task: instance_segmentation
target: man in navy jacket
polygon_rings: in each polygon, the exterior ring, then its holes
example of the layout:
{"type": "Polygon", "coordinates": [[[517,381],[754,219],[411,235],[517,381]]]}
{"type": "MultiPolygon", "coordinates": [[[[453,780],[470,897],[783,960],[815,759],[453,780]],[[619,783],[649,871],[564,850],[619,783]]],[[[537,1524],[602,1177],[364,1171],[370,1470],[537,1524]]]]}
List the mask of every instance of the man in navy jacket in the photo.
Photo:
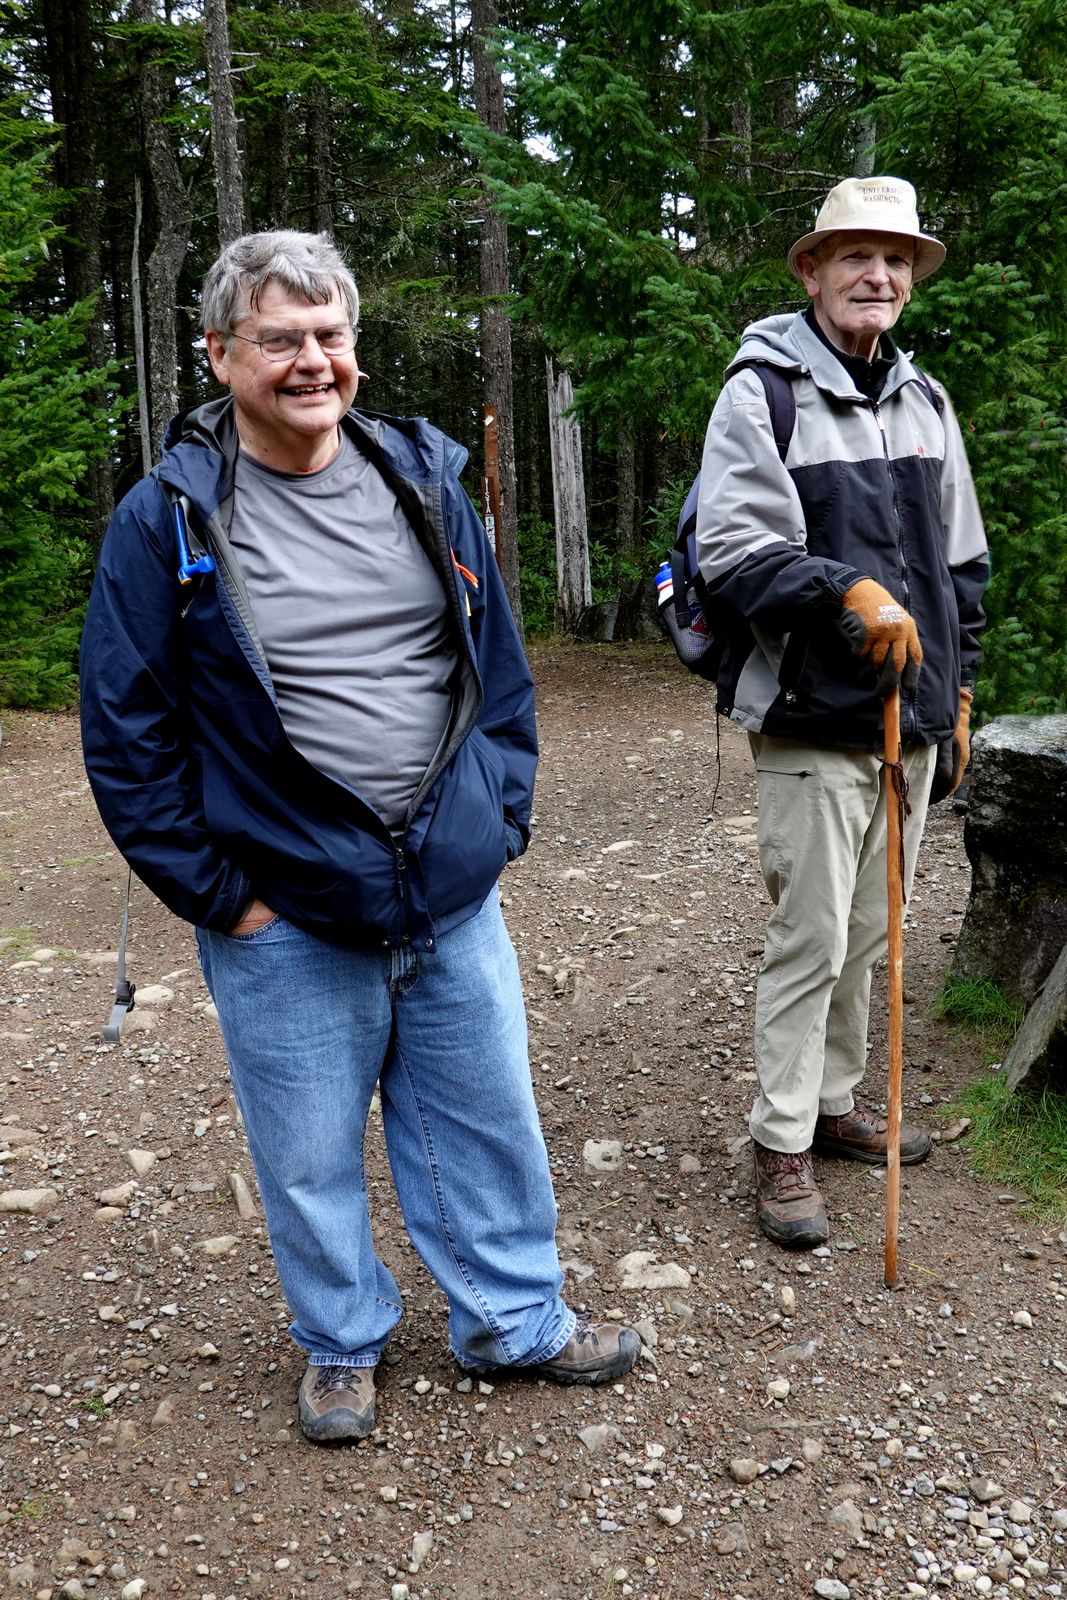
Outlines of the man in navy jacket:
{"type": "Polygon", "coordinates": [[[302,1428],[316,1442],[365,1438],[375,1423],[374,1367],[402,1310],[396,1282],[373,1248],[361,1150],[376,1083],[394,1182],[411,1239],[448,1298],[451,1349],[470,1371],[513,1368],[566,1383],[601,1383],[630,1370],[639,1346],[631,1329],[578,1323],[562,1300],[551,1179],[531,1086],[518,966],[500,914],[497,877],[526,848],[536,759],[533,685],[480,521],[457,480],[466,454],[427,422],[356,411],[358,290],[328,236],[271,231],[227,245],[205,280],[202,313],[211,368],[230,394],[173,422],[160,465],[123,500],[106,537],[82,645],[82,724],[87,770],[105,825],[135,871],[172,911],[195,925],[203,971],[216,1004],[295,1338],[309,1355],[299,1399],[302,1428]]]}

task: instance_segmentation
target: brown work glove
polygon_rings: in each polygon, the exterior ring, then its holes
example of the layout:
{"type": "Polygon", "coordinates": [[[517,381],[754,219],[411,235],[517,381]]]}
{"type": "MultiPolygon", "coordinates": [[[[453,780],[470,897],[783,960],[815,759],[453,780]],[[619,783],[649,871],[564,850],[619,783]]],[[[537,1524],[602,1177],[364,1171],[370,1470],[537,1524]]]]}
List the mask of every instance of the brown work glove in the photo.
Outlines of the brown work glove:
{"type": "Polygon", "coordinates": [[[854,583],[843,595],[841,621],[851,640],[854,652],[877,672],[876,691],[883,698],[899,685],[907,692],[915,689],[922,660],[922,649],[914,620],[886,589],[872,579],[864,578],[854,583]]]}
{"type": "Polygon", "coordinates": [[[960,690],[960,702],[957,726],[954,735],[939,744],[930,796],[930,804],[936,804],[955,793],[962,781],[970,760],[969,724],[973,693],[969,687],[963,686],[960,690]]]}

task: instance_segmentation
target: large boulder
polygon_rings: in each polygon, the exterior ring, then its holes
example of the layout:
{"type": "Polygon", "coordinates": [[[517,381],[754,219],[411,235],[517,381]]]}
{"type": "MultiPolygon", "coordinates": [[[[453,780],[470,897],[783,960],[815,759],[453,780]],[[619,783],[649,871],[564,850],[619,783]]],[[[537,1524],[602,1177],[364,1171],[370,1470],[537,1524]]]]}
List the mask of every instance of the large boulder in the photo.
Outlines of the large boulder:
{"type": "Polygon", "coordinates": [[[964,834],[965,848],[973,870],[971,895],[957,945],[953,971],[958,978],[988,977],[1010,996],[1028,1007],[1049,975],[1067,941],[1067,716],[1028,717],[1006,716],[985,725],[973,740],[970,798],[964,834]]]}
{"type": "Polygon", "coordinates": [[[1065,946],[1040,994],[1031,1007],[1003,1063],[1009,1089],[1014,1091],[1024,1086],[1037,1092],[1049,1085],[1061,1088],[1067,1086],[1067,946],[1065,946]]]}

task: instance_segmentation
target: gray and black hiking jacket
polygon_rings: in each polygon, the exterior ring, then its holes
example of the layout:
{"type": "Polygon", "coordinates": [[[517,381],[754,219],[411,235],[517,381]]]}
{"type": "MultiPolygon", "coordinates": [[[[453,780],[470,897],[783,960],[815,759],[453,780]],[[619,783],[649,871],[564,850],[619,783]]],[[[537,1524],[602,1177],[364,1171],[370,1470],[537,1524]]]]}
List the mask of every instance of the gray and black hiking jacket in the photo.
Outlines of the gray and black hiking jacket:
{"type": "Polygon", "coordinates": [[[709,423],[704,451],[696,536],[699,565],[710,591],[736,620],[725,649],[718,679],[718,711],[750,731],[836,748],[880,749],[883,713],[872,670],[859,662],[840,623],[842,594],[859,578],[873,578],[895,596],[916,622],[925,657],[916,690],[901,695],[901,734],[905,744],[936,745],[955,732],[960,689],[976,677],[988,561],[985,535],[959,427],[944,391],[936,384],[937,409],[914,364],[899,350],[877,401],[862,395],[843,365],[799,313],[768,318],[747,328],[709,423]],[[776,365],[792,382],[797,414],[784,461],[776,444],[764,386],[747,363],[776,365]]]}

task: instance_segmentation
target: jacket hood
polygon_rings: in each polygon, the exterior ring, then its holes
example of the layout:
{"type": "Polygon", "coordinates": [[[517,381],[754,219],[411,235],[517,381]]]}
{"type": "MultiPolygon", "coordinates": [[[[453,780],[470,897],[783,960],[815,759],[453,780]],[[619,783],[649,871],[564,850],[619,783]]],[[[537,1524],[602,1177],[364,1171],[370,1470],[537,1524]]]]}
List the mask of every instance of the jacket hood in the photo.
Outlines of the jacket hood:
{"type": "MultiPolygon", "coordinates": [[[[771,316],[751,324],[744,330],[738,351],[726,371],[727,379],[741,366],[757,361],[775,366],[792,378],[810,376],[819,388],[841,399],[866,401],[842,363],[810,327],[802,312],[771,316]]],[[[921,382],[918,372],[907,356],[895,346],[896,358],[887,376],[882,395],[884,399],[908,381],[921,382]]]]}

